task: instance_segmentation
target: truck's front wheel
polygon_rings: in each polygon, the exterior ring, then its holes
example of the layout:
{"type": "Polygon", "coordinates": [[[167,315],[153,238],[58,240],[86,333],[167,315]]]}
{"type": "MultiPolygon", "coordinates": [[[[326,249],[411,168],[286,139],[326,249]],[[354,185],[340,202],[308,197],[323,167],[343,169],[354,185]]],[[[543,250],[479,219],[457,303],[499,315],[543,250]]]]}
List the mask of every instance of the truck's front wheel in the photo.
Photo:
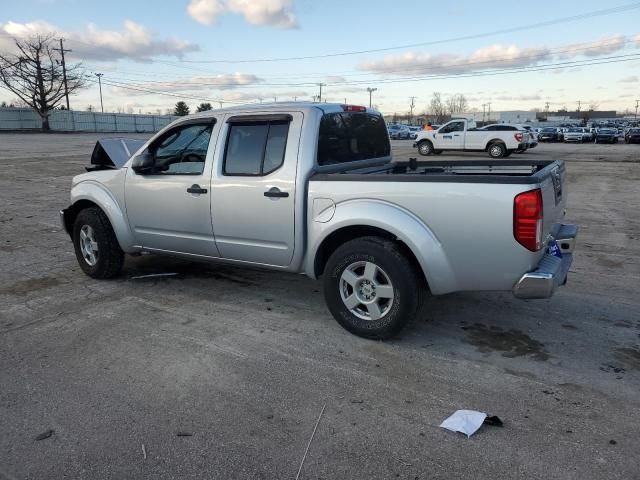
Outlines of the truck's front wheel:
{"type": "Polygon", "coordinates": [[[335,319],[348,331],[362,337],[380,339],[388,338],[398,332],[412,319],[418,315],[424,293],[424,285],[415,265],[410,262],[397,243],[378,237],[362,237],[343,244],[332,254],[326,266],[324,280],[324,292],[328,307],[335,319]]]}
{"type": "Polygon", "coordinates": [[[433,146],[430,141],[423,141],[418,144],[418,151],[421,155],[426,156],[430,155],[434,152],[433,146]]]}
{"type": "Polygon", "coordinates": [[[73,233],[73,241],[78,262],[84,273],[93,278],[101,279],[112,278],[120,273],[124,258],[124,254],[119,245],[109,220],[100,208],[88,208],[81,211],[75,219],[73,233]]]}

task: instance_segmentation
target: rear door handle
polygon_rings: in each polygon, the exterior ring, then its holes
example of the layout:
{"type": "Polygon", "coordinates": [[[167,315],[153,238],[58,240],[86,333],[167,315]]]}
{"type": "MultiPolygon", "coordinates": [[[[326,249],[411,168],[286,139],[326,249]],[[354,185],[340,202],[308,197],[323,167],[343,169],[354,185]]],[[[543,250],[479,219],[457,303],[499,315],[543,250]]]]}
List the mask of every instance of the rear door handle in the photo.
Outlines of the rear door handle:
{"type": "Polygon", "coordinates": [[[284,198],[289,197],[289,193],[288,192],[284,192],[277,188],[278,187],[274,187],[269,190],[263,193],[265,197],[274,198],[284,198]]]}
{"type": "Polygon", "coordinates": [[[209,190],[200,187],[199,185],[195,184],[193,185],[187,189],[187,192],[191,194],[207,194],[209,190]]]}

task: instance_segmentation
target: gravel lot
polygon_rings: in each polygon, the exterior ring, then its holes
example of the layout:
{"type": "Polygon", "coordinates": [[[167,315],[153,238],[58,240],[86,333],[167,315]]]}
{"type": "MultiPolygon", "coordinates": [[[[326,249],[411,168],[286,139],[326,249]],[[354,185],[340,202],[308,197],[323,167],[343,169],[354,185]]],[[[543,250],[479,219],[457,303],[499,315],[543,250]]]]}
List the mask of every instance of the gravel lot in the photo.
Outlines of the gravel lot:
{"type": "MultiPolygon", "coordinates": [[[[639,479],[640,392],[640,145],[541,145],[521,158],[562,158],[568,161],[569,182],[568,220],[582,225],[577,250],[568,284],[551,300],[519,301],[507,293],[463,293],[430,299],[429,321],[414,324],[398,338],[384,343],[359,339],[342,330],[325,308],[320,284],[299,276],[214,265],[202,265],[153,256],[128,259],[119,280],[99,282],[84,276],[77,265],[70,240],[57,223],[57,210],[67,205],[70,177],[84,170],[96,135],[0,134],[0,457],[0,479],[205,478],[294,479],[320,410],[327,404],[305,462],[301,479],[441,479],[464,478],[639,479]],[[506,422],[504,428],[484,427],[470,439],[437,427],[443,419],[461,407],[496,414],[506,422]],[[138,274],[176,272],[175,278],[134,279],[138,274]],[[50,437],[36,441],[37,436],[53,429],[50,437]]],[[[394,142],[397,157],[417,156],[408,142],[394,142]]],[[[479,156],[443,154],[442,159],[479,156]]]]}

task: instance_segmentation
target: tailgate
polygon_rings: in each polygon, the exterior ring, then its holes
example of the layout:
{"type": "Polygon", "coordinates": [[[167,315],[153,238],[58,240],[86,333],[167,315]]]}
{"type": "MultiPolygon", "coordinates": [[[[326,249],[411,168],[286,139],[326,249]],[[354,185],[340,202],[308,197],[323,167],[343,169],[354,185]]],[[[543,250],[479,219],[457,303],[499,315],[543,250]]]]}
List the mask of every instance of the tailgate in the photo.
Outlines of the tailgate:
{"type": "Polygon", "coordinates": [[[542,179],[540,185],[542,191],[544,219],[543,222],[543,238],[547,238],[548,235],[555,237],[557,234],[565,214],[566,198],[567,193],[566,188],[566,170],[564,162],[555,162],[544,168],[545,174],[542,179]]]}

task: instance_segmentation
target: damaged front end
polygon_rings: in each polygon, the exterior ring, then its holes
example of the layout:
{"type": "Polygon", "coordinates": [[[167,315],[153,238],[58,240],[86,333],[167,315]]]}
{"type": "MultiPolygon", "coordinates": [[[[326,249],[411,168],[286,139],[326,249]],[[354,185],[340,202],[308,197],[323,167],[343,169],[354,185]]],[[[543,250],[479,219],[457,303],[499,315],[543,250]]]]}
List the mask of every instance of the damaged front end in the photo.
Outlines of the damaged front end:
{"type": "Polygon", "coordinates": [[[88,171],[94,171],[110,169],[119,169],[127,162],[136,151],[144,145],[145,140],[120,138],[105,138],[98,141],[95,146],[91,158],[91,166],[85,168],[88,171]]]}

